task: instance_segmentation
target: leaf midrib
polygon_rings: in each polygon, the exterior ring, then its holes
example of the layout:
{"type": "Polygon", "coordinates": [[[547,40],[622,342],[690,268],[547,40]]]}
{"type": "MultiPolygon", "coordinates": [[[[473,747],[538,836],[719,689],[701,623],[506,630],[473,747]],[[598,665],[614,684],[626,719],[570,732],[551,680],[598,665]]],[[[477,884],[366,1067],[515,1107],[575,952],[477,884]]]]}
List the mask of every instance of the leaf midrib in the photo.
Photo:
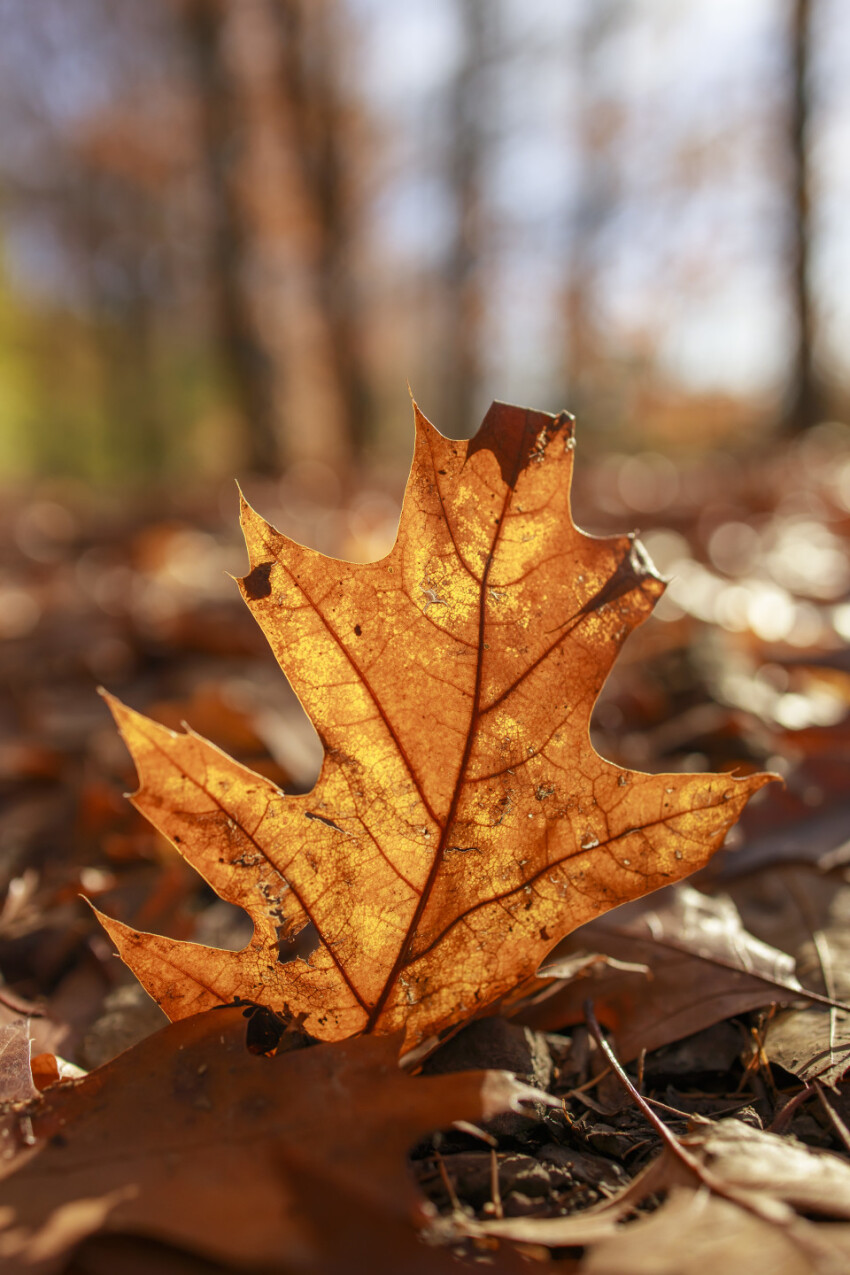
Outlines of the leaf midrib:
{"type": "MultiPolygon", "coordinates": [[[[452,797],[424,886],[394,964],[364,1028],[364,1034],[372,1033],[378,1023],[388,1000],[407,962],[420,922],[429,902],[442,862],[450,831],[453,825],[466,780],[466,775],[475,737],[475,729],[479,719],[485,645],[486,609],[488,579],[521,468],[521,460],[528,430],[528,414],[514,461],[510,479],[507,483],[501,511],[479,583],[478,636],[475,683],[465,744],[460,760],[452,797]]],[[[436,484],[451,540],[455,540],[437,479],[436,484]]]]}

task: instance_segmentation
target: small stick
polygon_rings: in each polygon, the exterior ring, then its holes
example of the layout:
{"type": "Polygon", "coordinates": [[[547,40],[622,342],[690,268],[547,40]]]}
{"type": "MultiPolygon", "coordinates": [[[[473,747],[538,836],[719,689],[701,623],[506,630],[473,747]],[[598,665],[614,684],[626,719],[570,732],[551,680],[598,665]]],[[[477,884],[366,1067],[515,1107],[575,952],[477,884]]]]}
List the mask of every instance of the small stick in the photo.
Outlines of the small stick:
{"type": "Polygon", "coordinates": [[[819,1237],[812,1238],[805,1234],[795,1233],[788,1221],[777,1219],[771,1200],[766,1205],[752,1191],[742,1190],[726,1183],[689,1151],[658,1117],[637,1090],[604,1037],[595,1015],[593,1003],[589,998],[585,1003],[585,1017],[588,1027],[596,1042],[610,1062],[617,1076],[638,1107],[662,1139],[663,1143],[696,1180],[715,1194],[729,1201],[757,1218],[782,1227],[791,1243],[810,1256],[823,1257],[828,1251],[819,1237]]]}
{"type": "Polygon", "coordinates": [[[644,1086],[644,1074],[647,1049],[642,1047],[638,1056],[637,1065],[637,1089],[642,1093],[644,1086]]]}
{"type": "Polygon", "coordinates": [[[686,1150],[640,1094],[616,1057],[610,1045],[603,1035],[595,1014],[593,1003],[589,998],[585,1003],[584,1009],[587,1025],[597,1044],[606,1057],[611,1067],[638,1107],[672,1153],[693,1172],[701,1177],[699,1164],[686,1150]]]}
{"type": "Polygon", "coordinates": [[[779,1109],[767,1130],[778,1134],[784,1131],[795,1111],[812,1097],[815,1093],[814,1084],[807,1081],[799,1092],[779,1109]]]}
{"type": "Polygon", "coordinates": [[[444,1187],[447,1193],[454,1212],[459,1213],[463,1212],[460,1201],[450,1177],[447,1171],[443,1158],[438,1150],[435,1149],[434,1154],[436,1158],[439,1173],[444,1187]]]}
{"type": "Polygon", "coordinates": [[[834,1130],[846,1149],[850,1152],[850,1131],[838,1112],[834,1109],[828,1099],[820,1082],[815,1081],[815,1088],[821,1104],[834,1130]]]}
{"type": "Polygon", "coordinates": [[[715,1112],[709,1117],[697,1112],[687,1112],[664,1103],[648,1096],[646,1101],[659,1109],[688,1120],[715,1120],[739,1111],[748,1104],[743,1101],[715,1112]]]}
{"type": "MultiPolygon", "coordinates": [[[[688,1120],[692,1119],[694,1113],[688,1113],[657,1100],[647,1096],[646,1101],[654,1107],[666,1112],[674,1116],[688,1120]]],[[[740,1110],[741,1103],[732,1110],[740,1110]]]]}
{"type": "Polygon", "coordinates": [[[490,1152],[490,1162],[491,1196],[493,1206],[494,1216],[498,1219],[502,1219],[504,1216],[499,1180],[499,1171],[498,1162],[495,1149],[491,1147],[490,1152]]]}
{"type": "Polygon", "coordinates": [[[603,1071],[580,1086],[567,1091],[562,1097],[563,1101],[571,1097],[584,1093],[596,1085],[603,1079],[611,1073],[612,1069],[610,1066],[606,1066],[603,1071]]]}

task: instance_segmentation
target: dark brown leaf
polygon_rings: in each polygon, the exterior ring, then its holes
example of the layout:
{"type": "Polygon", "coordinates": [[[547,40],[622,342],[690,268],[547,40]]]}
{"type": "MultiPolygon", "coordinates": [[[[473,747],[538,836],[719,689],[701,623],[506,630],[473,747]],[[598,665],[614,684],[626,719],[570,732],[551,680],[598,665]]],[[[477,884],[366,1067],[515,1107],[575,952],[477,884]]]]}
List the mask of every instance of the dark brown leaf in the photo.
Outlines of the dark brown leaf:
{"type": "MultiPolygon", "coordinates": [[[[795,958],[801,983],[835,1000],[850,1002],[850,883],[846,867],[826,874],[807,864],[781,864],[731,883],[730,890],[750,930],[768,942],[780,942],[795,958]]],[[[811,1004],[784,1009],[769,1023],[765,1044],[768,1057],[805,1081],[818,1077],[830,1085],[842,1077],[850,1066],[850,1010],[811,1004]]]]}
{"type": "Polygon", "coordinates": [[[730,898],[709,896],[682,884],[653,898],[627,905],[581,928],[562,943],[539,974],[557,981],[548,990],[544,988],[517,1015],[522,1022],[548,1031],[584,1020],[584,1001],[591,996],[598,1016],[616,1033],[618,1055],[627,1062],[644,1049],[652,1051],[732,1016],[768,1004],[792,1001],[803,991],[794,973],[794,958],[748,933],[730,898]],[[588,963],[576,973],[575,964],[582,952],[596,952],[609,959],[588,963]]]}
{"type": "Polygon", "coordinates": [[[19,1147],[0,1167],[3,1179],[0,1246],[6,1273],[59,1271],[71,1248],[95,1232],[140,1233],[240,1267],[287,1264],[304,1271],[339,1271],[343,1246],[353,1240],[347,1221],[360,1218],[358,1234],[385,1229],[393,1239],[381,1270],[418,1269],[414,1218],[425,1219],[404,1163],[406,1150],[418,1135],[461,1118],[476,1121],[509,1109],[531,1091],[500,1071],[411,1079],[397,1067],[398,1040],[370,1038],[298,1050],[269,1058],[253,1056],[245,1048],[245,1021],[239,1009],[226,1009],[172,1024],[81,1081],[53,1086],[31,1106],[27,1127],[32,1133],[22,1142],[18,1114],[8,1117],[2,1145],[19,1147]]]}

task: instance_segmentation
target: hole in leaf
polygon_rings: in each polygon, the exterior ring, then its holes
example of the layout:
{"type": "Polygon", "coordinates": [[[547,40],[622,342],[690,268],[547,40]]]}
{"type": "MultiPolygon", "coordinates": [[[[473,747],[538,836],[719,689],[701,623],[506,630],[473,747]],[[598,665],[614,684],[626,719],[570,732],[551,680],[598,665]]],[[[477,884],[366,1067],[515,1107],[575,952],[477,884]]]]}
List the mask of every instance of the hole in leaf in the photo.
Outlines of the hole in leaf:
{"type": "Polygon", "coordinates": [[[279,952],[278,959],[279,963],[286,964],[297,959],[307,961],[320,945],[320,938],[317,928],[312,922],[308,922],[297,934],[289,936],[285,934],[286,927],[278,927],[279,952]]]}
{"type": "Polygon", "coordinates": [[[269,596],[271,592],[270,574],[274,564],[270,562],[259,564],[247,575],[242,579],[243,586],[248,597],[254,601],[269,596]]]}

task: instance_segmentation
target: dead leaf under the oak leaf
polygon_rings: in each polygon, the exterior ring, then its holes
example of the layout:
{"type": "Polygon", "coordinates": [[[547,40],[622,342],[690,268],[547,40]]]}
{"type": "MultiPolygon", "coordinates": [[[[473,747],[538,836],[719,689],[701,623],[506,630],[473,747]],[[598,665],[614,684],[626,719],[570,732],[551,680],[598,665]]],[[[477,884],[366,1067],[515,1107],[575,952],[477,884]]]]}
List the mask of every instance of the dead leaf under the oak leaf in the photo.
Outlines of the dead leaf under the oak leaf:
{"type": "Polygon", "coordinates": [[[306,1030],[322,1040],[405,1029],[408,1044],[476,1013],[531,975],[559,938],[602,911],[679,879],[703,865],[767,775],[641,774],[607,763],[589,744],[588,723],[598,692],[625,638],[649,613],[664,587],[633,537],[591,538],[574,527],[568,502],[573,461],[573,420],[495,403],[472,442],[446,440],[417,411],[415,453],[395,546],[385,559],[365,565],[338,561],[294,543],[243,503],[242,521],[251,563],[241,591],[321,737],[326,753],[317,786],[306,796],[288,797],[193,733],[178,736],[113,701],[113,709],[141,776],[135,803],[225,899],[246,909],[255,924],[253,941],[236,954],[144,934],[102,917],[124,960],[173,1020],[240,997],[305,1017],[306,1030]],[[308,925],[316,947],[306,959],[291,942],[308,925]]]}
{"type": "Polygon", "coordinates": [[[587,924],[561,944],[540,972],[540,978],[554,980],[550,988],[539,991],[527,1005],[519,1004],[516,1019],[540,1030],[555,1030],[584,1020],[584,1002],[592,997],[597,1017],[616,1033],[617,1053],[623,1062],[636,1057],[642,1049],[653,1051],[732,1016],[772,1003],[787,1003],[803,995],[792,957],[748,933],[733,902],[727,896],[706,896],[689,885],[677,885],[650,899],[637,901],[587,924]],[[577,978],[572,971],[578,952],[599,953],[619,964],[589,963],[577,978]]]}
{"type": "MultiPolygon", "coordinates": [[[[806,863],[777,865],[728,884],[748,928],[768,942],[780,943],[794,956],[802,984],[835,1000],[850,1002],[850,871],[844,868],[825,873],[806,863]]],[[[811,1004],[782,1009],[768,1024],[764,1045],[767,1057],[804,1081],[819,1078],[830,1085],[841,1079],[850,1066],[850,1010],[811,1004]]]]}
{"type": "MultiPolygon", "coordinates": [[[[82,1080],[53,1087],[27,1107],[32,1142],[1,1163],[0,1251],[4,1272],[43,1275],[62,1268],[70,1249],[88,1235],[101,1232],[148,1235],[238,1266],[282,1264],[300,1270],[333,1270],[347,1238],[340,1220],[362,1217],[398,1239],[399,1247],[382,1270],[418,1269],[414,1219],[418,1198],[405,1169],[405,1153],[418,1135],[460,1119],[480,1121],[537,1094],[501,1072],[411,1078],[397,1068],[397,1040],[364,1038],[261,1058],[246,1052],[244,1019],[238,1009],[228,1009],[173,1023],[82,1080]]],[[[17,1143],[20,1111],[8,1115],[3,1147],[17,1143]]]]}

